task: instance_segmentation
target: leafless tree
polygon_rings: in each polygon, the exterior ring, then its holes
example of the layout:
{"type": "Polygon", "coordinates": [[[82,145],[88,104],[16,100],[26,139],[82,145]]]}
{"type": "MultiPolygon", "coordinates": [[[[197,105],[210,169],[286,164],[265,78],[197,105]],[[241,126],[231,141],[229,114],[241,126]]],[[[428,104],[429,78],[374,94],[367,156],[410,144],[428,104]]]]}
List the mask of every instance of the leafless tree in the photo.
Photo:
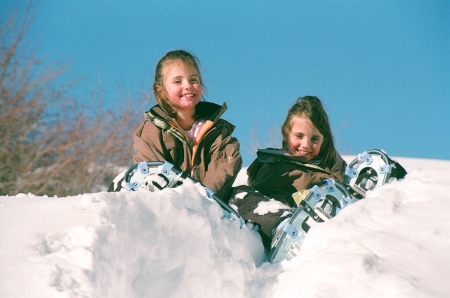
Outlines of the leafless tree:
{"type": "Polygon", "coordinates": [[[50,195],[65,196],[106,189],[109,183],[118,172],[118,167],[132,165],[132,133],[138,123],[142,118],[143,104],[148,101],[148,93],[142,92],[142,98],[134,100],[131,105],[132,98],[126,94],[121,94],[117,100],[118,104],[112,108],[104,108],[104,97],[93,95],[90,104],[82,104],[80,100],[69,96],[68,92],[75,82],[62,83],[65,67],[45,63],[36,56],[37,50],[24,46],[29,29],[34,19],[35,9],[30,1],[25,10],[17,9],[15,13],[0,19],[0,194],[32,193],[38,195],[50,195]],[[141,103],[135,110],[136,102],[141,103]]]}

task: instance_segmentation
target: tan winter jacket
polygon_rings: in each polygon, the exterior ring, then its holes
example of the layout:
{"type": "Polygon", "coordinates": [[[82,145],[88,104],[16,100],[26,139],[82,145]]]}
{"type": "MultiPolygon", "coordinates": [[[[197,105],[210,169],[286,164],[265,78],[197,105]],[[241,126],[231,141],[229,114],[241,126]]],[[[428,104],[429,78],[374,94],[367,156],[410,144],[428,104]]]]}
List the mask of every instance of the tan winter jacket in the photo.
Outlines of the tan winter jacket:
{"type": "Polygon", "coordinates": [[[219,117],[228,109],[225,103],[221,106],[210,102],[201,102],[195,107],[198,118],[207,118],[195,140],[192,140],[176,122],[176,121],[168,116],[166,112],[157,105],[145,114],[145,120],[138,128],[134,134],[134,147],[135,153],[133,160],[135,164],[141,161],[167,161],[186,172],[209,188],[224,200],[228,199],[229,192],[242,165],[242,158],[239,151],[240,144],[237,139],[230,136],[236,127],[219,117]]]}
{"type": "Polygon", "coordinates": [[[327,168],[323,169],[315,165],[303,163],[301,157],[293,156],[280,149],[270,149],[258,150],[258,158],[251,164],[247,170],[248,178],[248,185],[267,196],[282,202],[292,207],[296,207],[296,203],[292,197],[292,194],[298,191],[306,190],[330,177],[340,182],[344,181],[343,180],[346,163],[336,151],[334,166],[331,169],[327,168]]]}

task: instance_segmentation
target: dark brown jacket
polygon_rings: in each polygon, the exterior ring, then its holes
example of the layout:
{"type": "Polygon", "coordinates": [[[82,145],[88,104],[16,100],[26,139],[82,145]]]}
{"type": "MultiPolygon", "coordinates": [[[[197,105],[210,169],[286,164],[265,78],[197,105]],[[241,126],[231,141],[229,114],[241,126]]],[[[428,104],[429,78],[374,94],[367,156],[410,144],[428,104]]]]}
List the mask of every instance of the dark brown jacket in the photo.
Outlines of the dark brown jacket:
{"type": "Polygon", "coordinates": [[[134,164],[143,161],[167,161],[186,172],[209,188],[223,199],[227,199],[231,188],[242,165],[242,160],[239,150],[240,145],[237,139],[231,136],[235,127],[219,117],[228,109],[225,103],[221,106],[210,102],[200,102],[196,107],[196,116],[207,119],[196,139],[192,140],[176,122],[162,109],[157,104],[145,114],[145,120],[138,128],[134,134],[134,146],[135,154],[133,158],[134,164]]]}
{"type": "Polygon", "coordinates": [[[308,189],[317,184],[330,177],[342,183],[346,164],[346,163],[336,151],[334,166],[321,168],[320,162],[316,167],[316,165],[304,163],[301,157],[293,156],[280,149],[270,149],[258,150],[258,158],[251,164],[247,170],[248,178],[248,185],[265,195],[280,201],[292,207],[297,207],[291,195],[298,191],[308,189]]]}

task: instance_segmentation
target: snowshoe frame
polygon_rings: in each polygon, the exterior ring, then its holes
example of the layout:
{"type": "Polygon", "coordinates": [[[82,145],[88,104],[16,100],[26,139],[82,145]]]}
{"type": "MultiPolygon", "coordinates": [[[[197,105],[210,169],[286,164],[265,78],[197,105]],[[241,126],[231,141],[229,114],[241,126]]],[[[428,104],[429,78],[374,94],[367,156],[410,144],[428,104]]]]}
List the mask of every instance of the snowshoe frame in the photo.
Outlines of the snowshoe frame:
{"type": "Polygon", "coordinates": [[[347,167],[345,171],[344,181],[351,189],[355,191],[354,195],[360,198],[366,196],[366,192],[389,182],[393,168],[393,163],[384,150],[372,149],[360,153],[347,167]]]}
{"type": "Polygon", "coordinates": [[[327,221],[339,213],[340,210],[355,202],[355,200],[349,192],[346,186],[330,178],[325,180],[321,183],[312,187],[308,195],[301,201],[300,205],[295,211],[292,216],[279,224],[272,237],[271,251],[268,256],[268,260],[271,264],[285,259],[289,260],[299,254],[301,245],[308,231],[311,226],[321,222],[327,221]]]}

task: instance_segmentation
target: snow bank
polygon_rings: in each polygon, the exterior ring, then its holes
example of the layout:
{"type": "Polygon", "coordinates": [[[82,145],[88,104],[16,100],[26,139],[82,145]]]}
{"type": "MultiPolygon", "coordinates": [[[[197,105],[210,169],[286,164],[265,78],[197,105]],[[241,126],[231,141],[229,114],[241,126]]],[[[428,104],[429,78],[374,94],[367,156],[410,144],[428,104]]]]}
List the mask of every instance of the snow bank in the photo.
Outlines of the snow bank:
{"type": "Polygon", "coordinates": [[[448,252],[450,245],[450,220],[447,214],[450,207],[450,169],[445,170],[412,170],[405,180],[385,186],[369,193],[367,198],[343,210],[339,215],[329,222],[313,227],[303,243],[301,254],[298,258],[283,264],[285,271],[279,277],[279,282],[276,286],[274,297],[291,297],[300,292],[307,297],[449,297],[448,277],[450,276],[450,256],[448,252]]]}
{"type": "MultiPolygon", "coordinates": [[[[288,297],[450,297],[447,280],[450,275],[450,221],[447,214],[450,207],[450,162],[430,168],[413,167],[413,159],[410,164],[405,166],[409,172],[405,180],[387,185],[369,193],[368,197],[345,209],[331,221],[313,227],[304,241],[300,256],[289,262],[285,261],[271,265],[267,263],[259,235],[249,224],[241,230],[238,224],[223,217],[223,212],[216,203],[207,199],[203,190],[189,181],[184,186],[153,193],[143,192],[98,193],[62,198],[26,195],[0,196],[0,297],[288,297]]],[[[245,168],[236,182],[245,184],[245,168]]]]}

